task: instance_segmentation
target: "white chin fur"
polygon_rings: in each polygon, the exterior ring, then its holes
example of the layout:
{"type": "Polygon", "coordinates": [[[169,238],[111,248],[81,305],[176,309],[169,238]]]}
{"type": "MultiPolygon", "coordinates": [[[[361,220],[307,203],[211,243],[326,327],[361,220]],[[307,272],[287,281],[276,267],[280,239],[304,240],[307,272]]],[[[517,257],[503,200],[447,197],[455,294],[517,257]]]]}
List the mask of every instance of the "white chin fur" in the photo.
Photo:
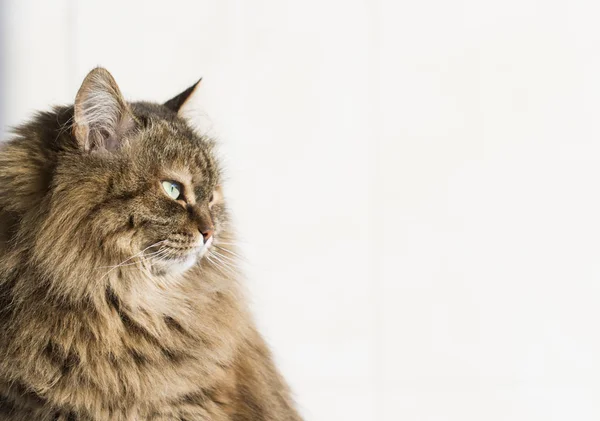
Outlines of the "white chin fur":
{"type": "MultiPolygon", "coordinates": [[[[197,253],[193,253],[188,255],[186,259],[182,261],[170,263],[168,266],[168,272],[174,274],[181,273],[186,271],[192,267],[197,261],[199,257],[197,253]]],[[[204,250],[206,248],[203,248],[203,252],[204,250]]]]}
{"type": "Polygon", "coordinates": [[[178,274],[182,273],[186,271],[196,264],[196,262],[204,256],[207,252],[213,241],[212,236],[197,252],[191,253],[183,260],[179,261],[175,261],[161,262],[160,266],[163,271],[169,274],[178,274]]]}

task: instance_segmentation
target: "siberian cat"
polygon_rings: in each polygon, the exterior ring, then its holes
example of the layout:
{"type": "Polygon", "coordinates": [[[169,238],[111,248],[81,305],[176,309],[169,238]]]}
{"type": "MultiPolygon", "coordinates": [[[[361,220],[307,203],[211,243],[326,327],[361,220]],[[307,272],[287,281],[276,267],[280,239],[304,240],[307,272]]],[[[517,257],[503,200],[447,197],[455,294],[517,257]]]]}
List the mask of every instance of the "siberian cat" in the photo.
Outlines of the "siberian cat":
{"type": "Polygon", "coordinates": [[[144,102],[127,103],[109,72],[99,67],[88,73],[72,105],[37,114],[33,120],[16,129],[15,137],[0,146],[0,421],[113,421],[300,420],[288,391],[246,309],[237,283],[234,242],[221,188],[219,165],[213,154],[213,141],[194,132],[178,112],[195,90],[195,85],[162,105],[144,102]]]}

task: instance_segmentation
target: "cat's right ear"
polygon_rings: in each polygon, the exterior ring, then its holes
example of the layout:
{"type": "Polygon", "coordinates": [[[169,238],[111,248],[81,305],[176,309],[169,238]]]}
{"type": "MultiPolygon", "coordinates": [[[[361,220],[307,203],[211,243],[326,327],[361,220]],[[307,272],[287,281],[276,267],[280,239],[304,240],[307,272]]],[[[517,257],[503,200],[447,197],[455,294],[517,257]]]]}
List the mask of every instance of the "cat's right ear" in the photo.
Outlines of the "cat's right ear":
{"type": "Polygon", "coordinates": [[[200,84],[203,78],[200,78],[196,83],[188,88],[187,89],[163,104],[165,106],[174,112],[179,114],[185,104],[195,92],[197,88],[200,84]]]}
{"type": "Polygon", "coordinates": [[[117,84],[111,74],[105,68],[95,68],[87,74],[75,98],[73,134],[83,151],[103,150],[114,150],[120,147],[124,134],[135,126],[133,116],[128,105],[124,99],[117,84]]]}

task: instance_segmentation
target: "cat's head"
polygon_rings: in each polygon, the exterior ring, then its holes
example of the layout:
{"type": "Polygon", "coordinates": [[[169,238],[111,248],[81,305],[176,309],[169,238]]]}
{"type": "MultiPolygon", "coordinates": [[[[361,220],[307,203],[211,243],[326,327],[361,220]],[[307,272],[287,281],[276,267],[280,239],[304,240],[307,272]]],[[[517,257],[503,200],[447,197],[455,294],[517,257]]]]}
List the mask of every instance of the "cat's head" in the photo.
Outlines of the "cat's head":
{"type": "Polygon", "coordinates": [[[220,169],[213,153],[213,142],[195,132],[180,114],[181,107],[195,91],[197,84],[163,104],[126,102],[113,78],[106,69],[96,68],[88,74],[76,96],[67,147],[62,147],[53,172],[43,223],[36,234],[36,254],[48,263],[59,260],[80,259],[90,266],[111,268],[142,265],[144,269],[156,275],[182,273],[196,264],[224,239],[227,215],[220,185],[220,169]]]}

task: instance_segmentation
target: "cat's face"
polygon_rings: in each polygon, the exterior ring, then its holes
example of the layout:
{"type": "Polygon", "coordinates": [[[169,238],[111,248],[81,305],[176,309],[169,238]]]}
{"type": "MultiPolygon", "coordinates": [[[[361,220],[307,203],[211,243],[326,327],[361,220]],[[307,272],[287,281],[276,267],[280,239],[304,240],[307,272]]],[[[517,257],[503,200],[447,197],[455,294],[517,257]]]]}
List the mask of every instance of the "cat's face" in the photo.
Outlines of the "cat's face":
{"type": "Polygon", "coordinates": [[[81,232],[76,236],[89,236],[88,241],[96,240],[100,243],[99,256],[106,267],[137,266],[156,275],[183,273],[207,255],[223,237],[223,231],[227,218],[220,182],[220,171],[214,155],[212,142],[196,134],[176,112],[193,91],[194,87],[164,105],[141,103],[128,104],[123,100],[113,78],[104,69],[95,69],[85,80],[76,100],[73,132],[80,152],[62,157],[56,172],[53,199],[57,201],[57,217],[62,218],[80,206],[86,214],[78,228],[81,232]]]}
{"type": "Polygon", "coordinates": [[[140,253],[149,265],[153,273],[173,273],[185,271],[208,253],[210,248],[219,241],[222,227],[226,219],[224,199],[221,191],[219,170],[210,145],[173,121],[166,121],[150,114],[143,116],[145,111],[143,106],[132,107],[144,123],[117,156],[119,170],[111,175],[111,189],[107,197],[107,212],[99,212],[98,218],[106,217],[108,223],[116,212],[120,213],[119,220],[124,226],[122,237],[113,243],[115,248],[124,247],[122,255],[140,253]]]}

